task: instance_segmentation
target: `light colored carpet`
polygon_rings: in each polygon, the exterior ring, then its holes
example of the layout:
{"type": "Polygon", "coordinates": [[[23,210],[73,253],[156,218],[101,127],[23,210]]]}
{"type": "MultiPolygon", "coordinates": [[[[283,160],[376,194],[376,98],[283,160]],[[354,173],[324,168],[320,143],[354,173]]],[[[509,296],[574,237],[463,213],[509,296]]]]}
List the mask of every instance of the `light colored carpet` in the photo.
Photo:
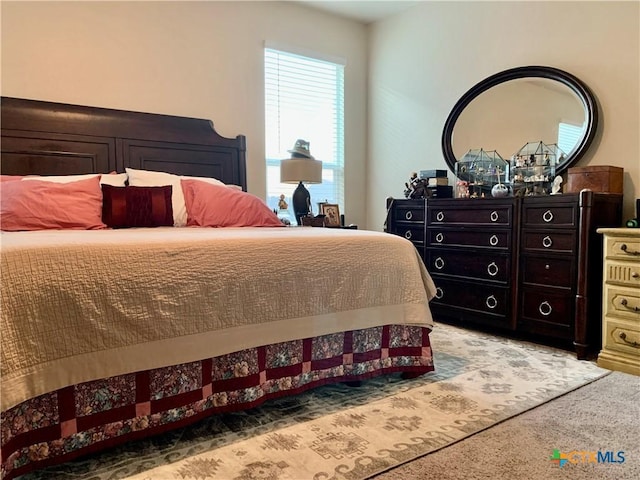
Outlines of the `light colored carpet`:
{"type": "Polygon", "coordinates": [[[613,373],[550,402],[544,404],[459,442],[374,477],[375,480],[420,480],[424,479],[453,480],[501,479],[518,480],[522,479],[561,480],[636,480],[640,478],[640,377],[618,372],[613,373]],[[594,462],[592,457],[581,452],[615,452],[613,457],[618,463],[594,462]],[[550,459],[555,449],[572,459],[561,467],[550,459]],[[623,452],[624,461],[620,462],[617,452],[623,452]]]}
{"type": "MultiPolygon", "coordinates": [[[[434,475],[420,464],[432,457],[463,446],[468,440],[454,444],[485,429],[490,436],[490,427],[608,374],[591,362],[579,361],[569,352],[439,324],[431,335],[437,371],[409,381],[392,376],[374,379],[355,389],[340,385],[320,388],[304,394],[271,402],[251,411],[213,417],[197,425],[154,440],[127,445],[105,454],[26,476],[24,480],[70,478],[100,480],[124,478],[131,480],[196,479],[248,480],[253,479],[286,480],[366,479],[399,465],[408,470],[392,470],[377,477],[386,479],[459,478],[499,478],[495,475],[467,477],[454,472],[463,458],[449,457],[439,468],[451,476],[434,475]]],[[[484,461],[491,464],[504,455],[504,447],[517,446],[516,438],[523,450],[506,462],[517,464],[519,456],[528,457],[524,436],[515,432],[515,440],[497,434],[484,461]]],[[[554,449],[617,450],[617,445],[562,444],[550,437],[544,453],[545,468],[558,467],[548,460],[554,449]]],[[[558,426],[572,411],[567,411],[550,422],[549,427],[558,426]]],[[[473,451],[465,462],[479,463],[473,451]]]]}

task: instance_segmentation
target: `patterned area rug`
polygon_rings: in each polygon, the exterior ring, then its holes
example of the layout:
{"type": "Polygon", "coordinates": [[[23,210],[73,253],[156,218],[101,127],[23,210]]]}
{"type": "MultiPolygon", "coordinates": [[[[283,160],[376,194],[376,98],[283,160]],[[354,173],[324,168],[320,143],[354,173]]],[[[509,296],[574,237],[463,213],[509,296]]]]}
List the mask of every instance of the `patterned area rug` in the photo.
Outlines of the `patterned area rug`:
{"type": "Polygon", "coordinates": [[[436,371],[411,380],[404,380],[395,375],[369,380],[357,388],[341,385],[321,387],[301,395],[272,401],[249,411],[214,416],[195,425],[145,441],[134,442],[98,455],[24,476],[20,480],[61,479],[198,480],[214,479],[243,480],[263,479],[274,480],[361,480],[441,448],[566,393],[609,373],[590,362],[576,360],[574,353],[438,324],[431,335],[436,371]]]}

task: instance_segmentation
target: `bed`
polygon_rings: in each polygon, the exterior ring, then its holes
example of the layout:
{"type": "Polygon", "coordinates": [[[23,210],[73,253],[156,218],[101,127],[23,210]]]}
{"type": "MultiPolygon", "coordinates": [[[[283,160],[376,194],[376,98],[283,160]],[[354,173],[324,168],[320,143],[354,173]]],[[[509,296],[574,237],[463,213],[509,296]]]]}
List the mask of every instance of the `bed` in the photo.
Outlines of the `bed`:
{"type": "MultiPolygon", "coordinates": [[[[57,198],[57,192],[99,182],[102,221],[110,211],[114,228],[37,228],[2,232],[1,333],[1,410],[2,478],[7,479],[132,440],[164,432],[213,414],[253,407],[271,398],[293,394],[331,382],[355,381],[399,371],[410,378],[434,370],[429,334],[433,324],[428,304],[436,288],[412,244],[401,237],[362,230],[244,224],[236,223],[249,210],[252,217],[268,208],[246,193],[245,137],[225,138],[216,133],[211,122],[205,120],[2,97],[2,214],[3,230],[11,225],[9,192],[33,191],[26,204],[57,198]],[[130,224],[132,217],[118,214],[122,191],[144,192],[158,216],[149,224],[130,224]],[[213,203],[225,224],[178,224],[175,192],[182,191],[191,223],[200,204],[209,214],[213,203]],[[159,171],[177,181],[170,190],[160,180],[137,190],[128,188],[141,174],[153,176],[159,171]],[[60,185],[51,186],[41,178],[27,176],[61,177],[60,185]],[[107,179],[120,181],[126,172],[125,185],[109,185],[107,179]]],[[[82,203],[77,201],[68,204],[68,213],[82,203]]]]}

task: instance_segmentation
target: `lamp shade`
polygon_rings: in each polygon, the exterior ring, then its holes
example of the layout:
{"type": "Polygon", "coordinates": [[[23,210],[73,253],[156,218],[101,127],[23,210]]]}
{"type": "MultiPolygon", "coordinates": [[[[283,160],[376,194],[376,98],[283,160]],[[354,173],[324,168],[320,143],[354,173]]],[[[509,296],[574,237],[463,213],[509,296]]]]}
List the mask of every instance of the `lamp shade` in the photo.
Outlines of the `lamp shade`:
{"type": "Polygon", "coordinates": [[[322,183],[322,163],[321,161],[308,158],[291,158],[281,160],[280,173],[281,179],[281,183],[297,183],[301,182],[312,183],[322,183]]]}

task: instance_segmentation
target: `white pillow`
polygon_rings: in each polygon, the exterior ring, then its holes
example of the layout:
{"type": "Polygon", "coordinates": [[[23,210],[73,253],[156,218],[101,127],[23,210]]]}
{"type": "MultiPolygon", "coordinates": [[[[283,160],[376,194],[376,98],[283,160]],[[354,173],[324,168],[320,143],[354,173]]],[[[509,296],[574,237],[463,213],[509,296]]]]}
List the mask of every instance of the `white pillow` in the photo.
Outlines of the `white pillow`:
{"type": "Polygon", "coordinates": [[[100,184],[106,184],[114,186],[124,186],[128,176],[124,173],[119,174],[90,174],[74,175],[52,176],[40,176],[36,175],[23,177],[21,181],[30,180],[47,181],[57,183],[66,183],[89,179],[94,177],[101,176],[100,184]]]}
{"type": "Polygon", "coordinates": [[[125,186],[127,179],[127,173],[120,173],[118,174],[102,174],[100,183],[117,187],[121,187],[125,186]]]}
{"type": "Polygon", "coordinates": [[[162,172],[150,171],[125,168],[128,178],[130,186],[161,186],[172,185],[172,204],[174,223],[174,227],[179,227],[186,226],[187,220],[187,214],[185,201],[180,180],[180,176],[162,172]]]}
{"type": "Polygon", "coordinates": [[[181,179],[195,180],[202,181],[216,185],[226,186],[230,188],[242,191],[242,187],[238,185],[226,184],[219,180],[214,178],[208,177],[199,177],[185,176],[181,176],[181,179]]]}
{"type": "Polygon", "coordinates": [[[100,175],[98,174],[83,174],[81,175],[72,175],[52,176],[48,176],[32,175],[22,178],[22,181],[36,180],[39,181],[48,181],[56,183],[68,183],[76,181],[84,180],[92,178],[100,175]]]}
{"type": "Polygon", "coordinates": [[[212,184],[217,185],[225,186],[226,184],[217,179],[209,177],[199,177],[185,176],[181,176],[181,179],[193,180],[197,180],[212,184]]]}

